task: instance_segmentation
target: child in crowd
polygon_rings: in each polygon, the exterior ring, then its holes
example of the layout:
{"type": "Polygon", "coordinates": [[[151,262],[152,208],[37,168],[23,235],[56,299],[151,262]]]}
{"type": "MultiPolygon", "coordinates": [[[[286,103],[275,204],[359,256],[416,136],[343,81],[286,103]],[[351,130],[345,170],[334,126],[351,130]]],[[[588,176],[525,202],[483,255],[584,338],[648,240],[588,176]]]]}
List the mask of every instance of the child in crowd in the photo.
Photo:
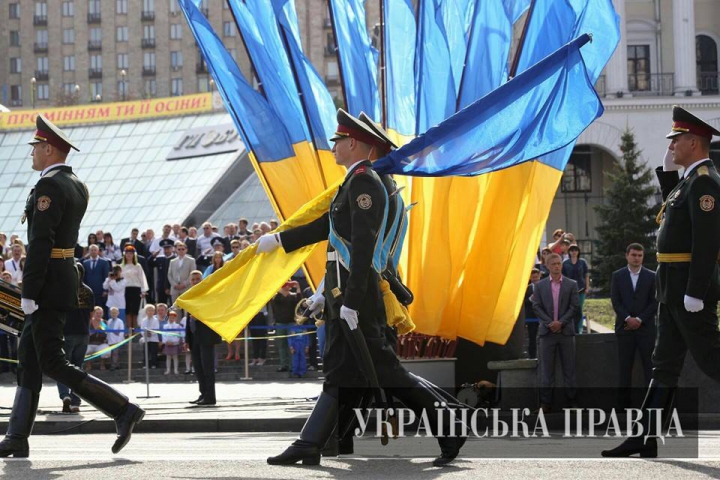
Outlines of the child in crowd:
{"type": "MultiPolygon", "coordinates": [[[[102,307],[96,306],[93,311],[93,315],[91,318],[90,322],[88,346],[86,353],[89,356],[107,348],[108,348],[107,334],[104,332],[107,328],[107,327],[102,317],[103,315],[103,311],[102,307]]],[[[111,353],[109,352],[100,356],[100,370],[105,370],[105,359],[110,358],[111,353]]],[[[85,369],[89,371],[92,369],[92,361],[85,361],[85,369]]]]}
{"type": "Polygon", "coordinates": [[[171,371],[172,362],[174,362],[174,374],[179,375],[179,355],[181,346],[184,342],[184,329],[181,324],[177,322],[178,316],[177,312],[171,310],[168,314],[168,321],[163,327],[163,332],[168,332],[168,335],[163,334],[162,339],[164,346],[164,352],[166,356],[166,366],[165,375],[169,375],[171,371]]]}
{"type": "Polygon", "coordinates": [[[141,327],[143,329],[141,341],[147,342],[147,363],[151,369],[155,369],[157,366],[157,359],[159,340],[158,334],[147,330],[159,330],[159,323],[155,313],[156,310],[153,304],[147,304],[145,308],[145,318],[142,320],[141,327]]]}
{"type": "Polygon", "coordinates": [[[119,265],[114,265],[107,278],[103,283],[103,289],[107,291],[107,295],[106,306],[109,308],[116,307],[118,310],[118,318],[124,321],[126,302],[125,297],[126,281],[122,276],[122,267],[119,265]]]}
{"type": "MultiPolygon", "coordinates": [[[[111,306],[109,310],[110,318],[107,323],[107,342],[109,346],[111,346],[121,342],[124,338],[124,322],[119,318],[120,312],[119,308],[111,306]]],[[[115,370],[119,368],[119,348],[118,348],[111,351],[111,363],[110,370],[115,370]]]]}
{"type": "MultiPolygon", "coordinates": [[[[296,335],[288,338],[288,342],[292,359],[292,369],[290,377],[302,378],[307,371],[306,355],[309,353],[309,340],[308,335],[296,335]]],[[[297,331],[289,330],[295,333],[300,333],[297,331]]]]}

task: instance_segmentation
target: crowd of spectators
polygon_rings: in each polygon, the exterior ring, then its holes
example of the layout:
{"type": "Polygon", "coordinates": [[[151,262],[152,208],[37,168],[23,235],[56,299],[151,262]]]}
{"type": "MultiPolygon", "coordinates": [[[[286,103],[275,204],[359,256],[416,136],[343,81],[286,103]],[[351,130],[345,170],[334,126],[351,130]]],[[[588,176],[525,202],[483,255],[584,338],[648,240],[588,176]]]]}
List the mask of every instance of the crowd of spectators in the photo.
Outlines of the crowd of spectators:
{"type": "MultiPolygon", "coordinates": [[[[141,341],[147,342],[149,368],[158,368],[158,353],[166,356],[166,374],[179,374],[178,359],[185,352],[185,373],[192,372],[191,357],[184,342],[185,315],[183,311],[170,308],[178,297],[190,287],[190,272],[200,270],[205,278],[221,268],[262,235],[278,227],[277,219],[250,224],[247,219],[241,218],[238,222],[225,225],[222,230],[209,222],[203,223],[199,230],[194,226],[164,225],[158,236],[152,228],[141,232],[137,227],[118,242],[111,232],[97,231],[88,235],[84,245],[75,245],[75,257],[82,268],[82,281],[92,292],[94,310],[87,312],[90,329],[86,354],[98,352],[127,338],[132,330],[138,327],[157,331],[172,330],[164,335],[144,330],[141,341]]],[[[0,278],[16,286],[21,286],[26,252],[25,246],[18,235],[10,235],[0,232],[0,278]]],[[[264,337],[268,335],[268,325],[276,322],[270,303],[251,321],[252,337],[264,337]]],[[[267,339],[252,340],[251,365],[264,365],[267,354],[267,339]]],[[[16,343],[13,337],[0,333],[0,358],[16,358],[16,343]]],[[[281,360],[278,372],[289,372],[291,367],[289,362],[290,352],[288,340],[283,337],[278,341],[281,360]]],[[[106,360],[110,359],[110,370],[119,367],[118,349],[98,357],[99,369],[107,369],[106,360]]],[[[227,360],[240,360],[240,340],[227,344],[227,360]]],[[[282,326],[275,335],[287,335],[286,324],[294,321],[283,311],[279,322],[282,326]]],[[[0,362],[0,370],[9,370],[10,364],[0,362]]],[[[94,368],[95,361],[85,363],[85,369],[94,368]]],[[[310,370],[317,367],[317,361],[311,360],[310,370]]]]}

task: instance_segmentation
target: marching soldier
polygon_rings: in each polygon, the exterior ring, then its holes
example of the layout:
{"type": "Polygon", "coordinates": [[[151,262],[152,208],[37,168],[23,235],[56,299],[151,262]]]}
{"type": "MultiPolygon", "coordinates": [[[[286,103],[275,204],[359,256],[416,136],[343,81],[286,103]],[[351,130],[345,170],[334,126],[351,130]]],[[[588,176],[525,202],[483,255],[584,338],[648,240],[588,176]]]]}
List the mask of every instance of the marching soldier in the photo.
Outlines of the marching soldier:
{"type": "MultiPolygon", "coordinates": [[[[656,169],[664,200],[658,219],[659,227],[657,242],[657,299],[659,303],[657,335],[653,358],[653,377],[643,405],[643,420],[646,434],[655,424],[649,409],[661,409],[668,414],[688,349],[702,371],[716,381],[720,381],[720,333],[718,329],[717,303],[720,298],[720,271],[718,267],[720,242],[720,178],[709,156],[710,143],[713,135],[720,135],[719,131],[681,107],[675,106],[673,110],[673,127],[667,138],[672,139],[663,166],[656,169]],[[677,173],[682,166],[684,170],[681,178],[677,173]]],[[[645,457],[657,457],[657,440],[653,437],[644,442],[642,436],[629,438],[615,449],[601,452],[603,456],[624,457],[636,454],[645,457]]]]}
{"type": "MultiPolygon", "coordinates": [[[[348,168],[346,177],[330,207],[329,212],[310,224],[282,232],[263,235],[258,241],[258,253],[270,252],[280,247],[289,252],[305,246],[329,239],[324,287],[324,315],[326,319],[327,337],[324,360],[325,381],[322,392],[298,439],[280,455],[268,458],[268,464],[289,465],[302,461],[306,465],[319,465],[321,452],[335,429],[344,427],[338,424],[338,417],[343,418],[343,410],[356,401],[357,393],[371,385],[371,377],[377,376],[375,381],[416,412],[425,411],[434,426],[438,423],[432,420],[445,413],[435,406],[446,399],[439,397],[424,380],[409,373],[401,365],[385,338],[386,324],[385,308],[379,285],[379,276],[372,264],[387,216],[388,192],[369,160],[377,149],[387,149],[387,142],[363,122],[340,109],[337,114],[338,128],[332,140],[336,162],[348,168]],[[355,342],[365,344],[372,360],[370,365],[363,363],[356,353],[360,348],[355,342]]],[[[457,456],[466,438],[449,436],[447,432],[432,432],[443,436],[438,438],[442,455],[435,460],[434,465],[445,465],[457,456]]],[[[344,437],[344,430],[337,435],[344,437]]]]}
{"type": "Polygon", "coordinates": [[[37,130],[30,144],[32,148],[33,170],[41,172],[40,179],[27,199],[23,220],[28,222],[28,244],[21,303],[26,319],[19,343],[18,385],[6,435],[0,443],[0,456],[29,457],[28,439],[32,429],[37,409],[43,374],[69,387],[72,392],[115,420],[118,435],[111,451],[118,453],[130,439],[134,426],[142,420],[145,412],[138,406],[129,402],[128,398],[104,382],[69,364],[63,352],[63,327],[67,310],[78,308],[78,273],[73,255],[81,222],[87,207],[89,196],[86,186],[73,173],[65,161],[71,148],[78,150],[63,132],[41,114],[36,119],[37,130]]]}

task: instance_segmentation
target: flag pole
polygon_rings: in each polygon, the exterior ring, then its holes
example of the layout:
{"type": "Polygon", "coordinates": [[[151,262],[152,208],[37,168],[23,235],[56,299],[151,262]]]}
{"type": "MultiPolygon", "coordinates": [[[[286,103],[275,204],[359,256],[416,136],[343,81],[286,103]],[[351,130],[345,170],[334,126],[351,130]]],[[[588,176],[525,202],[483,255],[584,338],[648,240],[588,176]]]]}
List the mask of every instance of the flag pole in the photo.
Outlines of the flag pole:
{"type": "Polygon", "coordinates": [[[347,97],[347,93],[345,90],[345,86],[342,62],[340,58],[339,51],[339,47],[337,39],[337,31],[335,23],[334,11],[333,9],[332,0],[327,0],[329,15],[330,15],[331,25],[333,33],[333,38],[335,45],[335,54],[338,61],[338,69],[340,80],[342,87],[343,100],[345,109],[349,110],[347,97]]]}
{"type": "Polygon", "coordinates": [[[381,97],[382,114],[381,123],[384,129],[387,129],[387,80],[387,76],[386,72],[387,66],[385,55],[386,55],[385,34],[385,0],[379,0],[380,8],[380,63],[381,97]]]}
{"type": "Polygon", "coordinates": [[[528,27],[531,21],[535,5],[537,0],[531,0],[526,19],[521,36],[519,40],[518,47],[515,54],[508,76],[510,80],[516,75],[520,57],[525,43],[528,27]]]}

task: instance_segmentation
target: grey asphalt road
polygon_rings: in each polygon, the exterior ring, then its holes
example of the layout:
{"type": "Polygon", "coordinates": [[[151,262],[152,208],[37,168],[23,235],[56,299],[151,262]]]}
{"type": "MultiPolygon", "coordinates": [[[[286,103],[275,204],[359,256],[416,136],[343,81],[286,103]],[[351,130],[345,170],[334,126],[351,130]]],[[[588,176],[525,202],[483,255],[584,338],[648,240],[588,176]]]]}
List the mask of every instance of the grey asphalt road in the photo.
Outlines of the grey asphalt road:
{"type": "MultiPolygon", "coordinates": [[[[0,460],[0,475],[4,478],[21,480],[62,478],[103,480],[118,479],[202,479],[341,478],[355,476],[366,478],[421,479],[448,478],[535,479],[661,479],[720,478],[720,432],[700,432],[698,458],[676,458],[611,460],[598,458],[569,458],[557,455],[558,447],[568,448],[568,444],[558,441],[517,440],[489,441],[473,438],[452,467],[435,468],[429,463],[438,450],[431,438],[408,438],[391,441],[391,445],[383,448],[375,438],[363,438],[356,442],[356,455],[323,460],[320,467],[271,467],[264,462],[266,457],[280,452],[295,438],[295,434],[275,433],[229,433],[137,434],[119,456],[110,453],[113,436],[108,434],[86,435],[39,435],[31,438],[31,458],[0,460]],[[507,455],[508,451],[523,452],[523,443],[527,441],[524,458],[495,458],[507,455]],[[536,458],[551,451],[559,458],[536,458]]],[[[610,438],[572,442],[578,450],[567,452],[574,455],[594,452],[618,443],[610,438]]]]}

